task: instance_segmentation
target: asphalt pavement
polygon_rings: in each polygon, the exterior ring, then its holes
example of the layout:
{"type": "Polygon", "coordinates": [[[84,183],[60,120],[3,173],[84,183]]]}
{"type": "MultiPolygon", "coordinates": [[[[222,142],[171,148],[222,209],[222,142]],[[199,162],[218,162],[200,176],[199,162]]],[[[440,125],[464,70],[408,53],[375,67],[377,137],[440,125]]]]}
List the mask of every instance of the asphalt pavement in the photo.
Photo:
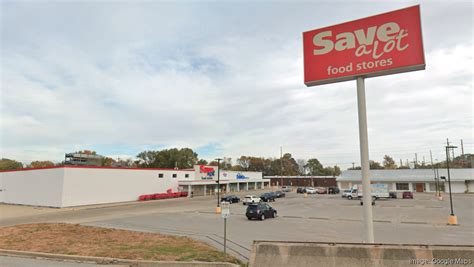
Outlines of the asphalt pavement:
{"type": "MultiPolygon", "coordinates": [[[[285,197],[270,203],[278,212],[278,218],[263,221],[249,220],[244,215],[246,207],[239,203],[231,204],[231,216],[227,222],[227,243],[229,252],[244,261],[248,260],[253,240],[319,241],[324,242],[363,242],[363,208],[357,200],[342,199],[339,195],[309,195],[306,199],[302,194],[290,193],[285,197]]],[[[30,216],[24,215],[18,217],[10,216],[0,222],[0,226],[28,223],[49,222],[63,222],[131,230],[188,236],[205,242],[223,250],[223,220],[219,215],[214,213],[216,202],[215,196],[202,197],[162,200],[143,202],[126,203],[116,206],[85,207],[76,209],[59,210],[42,214],[37,212],[30,216]]],[[[415,199],[378,200],[374,208],[374,223],[375,239],[376,243],[399,244],[439,244],[474,245],[474,195],[457,194],[453,197],[455,213],[458,217],[459,226],[450,226],[446,224],[450,212],[448,197],[440,202],[433,194],[423,193],[415,193],[415,199]]],[[[250,193],[242,191],[241,196],[250,193]]]]}

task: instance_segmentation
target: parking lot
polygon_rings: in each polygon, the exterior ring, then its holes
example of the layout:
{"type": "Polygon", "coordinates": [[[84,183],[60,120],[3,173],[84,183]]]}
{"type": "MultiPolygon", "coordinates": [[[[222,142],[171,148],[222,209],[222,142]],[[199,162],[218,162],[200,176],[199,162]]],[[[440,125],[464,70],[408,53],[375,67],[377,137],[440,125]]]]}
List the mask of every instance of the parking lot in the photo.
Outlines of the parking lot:
{"type": "MultiPolygon", "coordinates": [[[[337,195],[309,195],[305,198],[302,194],[291,193],[269,204],[278,210],[278,217],[274,219],[267,219],[263,221],[247,220],[244,214],[247,207],[239,203],[231,205],[231,215],[227,226],[230,251],[244,259],[248,258],[253,240],[284,240],[307,241],[346,242],[361,242],[363,238],[363,210],[358,200],[346,200],[337,195]]],[[[447,199],[440,201],[430,194],[416,194],[414,200],[403,199],[379,200],[374,207],[375,236],[378,243],[444,244],[474,244],[473,221],[473,196],[467,195],[461,195],[455,196],[455,206],[460,223],[459,227],[446,225],[449,212],[449,203],[447,199]]],[[[134,216],[117,219],[98,221],[89,224],[93,225],[137,230],[189,235],[220,247],[223,240],[223,220],[215,213],[212,199],[208,208],[208,201],[203,202],[201,207],[191,210],[163,214],[159,212],[138,216],[134,216]]]]}
{"type": "MultiPolygon", "coordinates": [[[[227,223],[228,251],[244,260],[248,260],[253,240],[277,240],[339,242],[361,242],[364,236],[363,229],[363,209],[358,200],[347,200],[338,195],[309,195],[305,198],[303,194],[287,193],[285,198],[268,203],[278,211],[278,217],[274,219],[248,221],[245,215],[246,206],[236,203],[231,205],[231,215],[227,223]]],[[[223,220],[220,215],[215,214],[216,198],[209,196],[190,199],[177,199],[153,201],[115,206],[103,206],[91,208],[73,209],[36,215],[3,221],[1,225],[34,222],[66,222],[141,231],[157,232],[180,235],[185,235],[204,241],[221,248],[223,243],[223,220]]],[[[374,208],[374,223],[375,239],[377,243],[430,244],[463,244],[474,245],[474,195],[454,195],[454,210],[460,225],[451,227],[446,224],[449,213],[449,198],[446,194],[443,202],[436,199],[433,194],[415,193],[415,199],[396,199],[378,200],[374,208]]]]}

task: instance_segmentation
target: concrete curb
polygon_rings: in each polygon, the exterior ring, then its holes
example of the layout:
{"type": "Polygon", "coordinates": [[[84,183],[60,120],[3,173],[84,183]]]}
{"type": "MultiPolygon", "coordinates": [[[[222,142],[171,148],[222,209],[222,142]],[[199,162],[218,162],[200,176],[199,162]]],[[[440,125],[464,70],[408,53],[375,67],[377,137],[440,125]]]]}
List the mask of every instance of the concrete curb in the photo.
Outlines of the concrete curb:
{"type": "Polygon", "coordinates": [[[52,260],[94,263],[103,265],[116,264],[125,264],[132,267],[152,267],[157,266],[161,267],[165,266],[176,267],[187,267],[191,266],[196,267],[238,267],[239,265],[223,262],[206,262],[194,261],[190,262],[172,261],[159,261],[137,260],[122,259],[105,257],[84,256],[74,255],[53,254],[41,252],[35,252],[12,250],[0,249],[0,255],[3,256],[22,257],[27,258],[40,258],[52,260]]]}

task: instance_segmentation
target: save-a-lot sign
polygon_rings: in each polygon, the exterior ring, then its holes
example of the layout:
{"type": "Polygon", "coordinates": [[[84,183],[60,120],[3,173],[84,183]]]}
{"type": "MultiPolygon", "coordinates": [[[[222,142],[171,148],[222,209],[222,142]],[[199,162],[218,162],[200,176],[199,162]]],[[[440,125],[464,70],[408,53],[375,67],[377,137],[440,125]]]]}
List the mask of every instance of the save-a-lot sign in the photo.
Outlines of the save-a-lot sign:
{"type": "Polygon", "coordinates": [[[419,5],[348,22],[303,33],[304,49],[304,69],[305,85],[310,86],[350,80],[358,76],[371,77],[397,73],[424,69],[425,65],[421,29],[419,5]]]}

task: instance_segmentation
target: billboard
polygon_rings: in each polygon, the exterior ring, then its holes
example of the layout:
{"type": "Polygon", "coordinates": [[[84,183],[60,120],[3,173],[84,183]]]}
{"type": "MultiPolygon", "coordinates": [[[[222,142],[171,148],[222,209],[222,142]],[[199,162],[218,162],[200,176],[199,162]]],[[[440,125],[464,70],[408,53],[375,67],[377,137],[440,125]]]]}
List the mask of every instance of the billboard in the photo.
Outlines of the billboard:
{"type": "Polygon", "coordinates": [[[307,86],[318,85],[351,80],[359,76],[372,77],[410,71],[421,70],[425,68],[425,63],[422,38],[420,15],[420,6],[415,6],[331,26],[310,31],[303,33],[304,59],[304,81],[307,86]]]}

